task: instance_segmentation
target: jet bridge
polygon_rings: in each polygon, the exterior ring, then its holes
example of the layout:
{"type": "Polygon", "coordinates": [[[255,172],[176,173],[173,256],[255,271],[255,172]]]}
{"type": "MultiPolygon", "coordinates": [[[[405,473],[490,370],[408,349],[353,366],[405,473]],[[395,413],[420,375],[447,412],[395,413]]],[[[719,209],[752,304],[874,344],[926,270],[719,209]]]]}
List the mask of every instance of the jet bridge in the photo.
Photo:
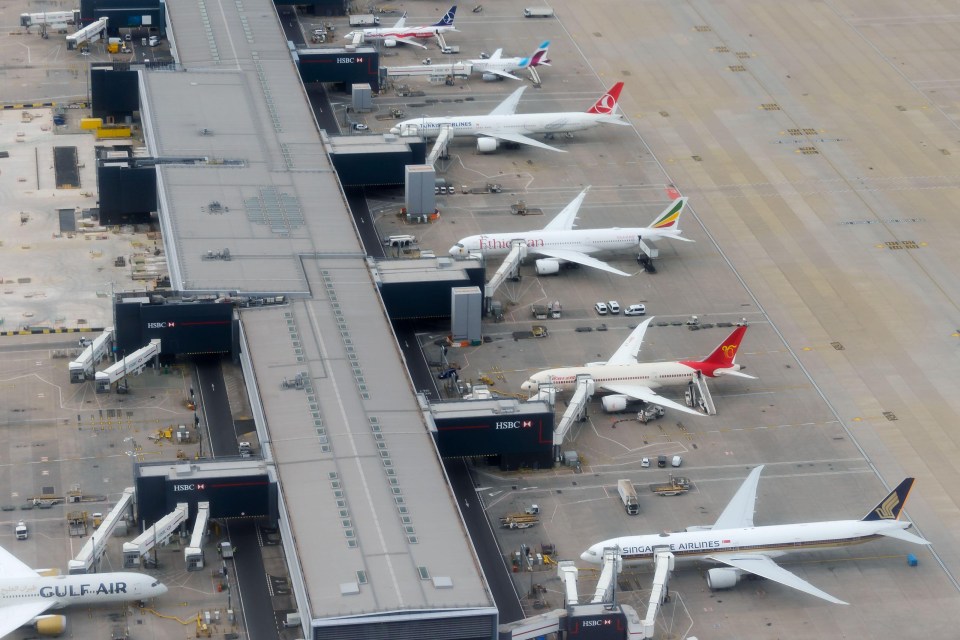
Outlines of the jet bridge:
{"type": "Polygon", "coordinates": [[[95,367],[109,353],[113,343],[113,327],[108,327],[86,347],[79,357],[69,364],[70,383],[81,383],[94,377],[95,367]]]}
{"type": "Polygon", "coordinates": [[[656,553],[655,558],[655,572],[646,617],[641,623],[643,632],[641,639],[654,639],[655,621],[660,607],[667,599],[669,592],[668,584],[671,572],[674,568],[675,558],[673,553],[664,550],[656,553]]]}
{"type": "Polygon", "coordinates": [[[589,375],[581,374],[577,377],[576,388],[564,414],[554,432],[553,439],[555,460],[559,457],[562,445],[574,423],[585,418],[588,402],[595,392],[595,381],[589,375]]]}
{"type": "Polygon", "coordinates": [[[148,345],[136,351],[102,371],[95,373],[95,389],[97,393],[105,393],[110,391],[112,385],[122,379],[127,375],[139,375],[149,362],[160,353],[161,345],[161,339],[152,339],[148,345]]]}
{"type": "Polygon", "coordinates": [[[194,524],[191,538],[189,544],[184,551],[184,555],[187,571],[194,571],[202,569],[204,565],[203,547],[206,537],[206,533],[209,517],[210,502],[199,502],[197,516],[194,524]]]}
{"type": "Polygon", "coordinates": [[[425,164],[433,167],[440,157],[447,157],[448,146],[453,137],[453,131],[450,125],[446,124],[441,125],[439,133],[432,149],[425,162],[425,164]]]}
{"type": "Polygon", "coordinates": [[[525,240],[518,239],[511,241],[511,250],[503,261],[501,265],[484,287],[485,302],[485,306],[488,310],[493,297],[499,288],[507,279],[517,277],[519,273],[519,264],[527,257],[527,244],[525,240]]]}
{"type": "Polygon", "coordinates": [[[120,499],[103,520],[92,536],[88,540],[74,559],[68,562],[68,574],[85,574],[91,572],[106,550],[107,544],[118,523],[130,512],[133,502],[135,491],[134,487],[129,487],[124,490],[120,499]]]}
{"type": "Polygon", "coordinates": [[[99,40],[107,29],[109,19],[106,17],[102,17],[89,25],[80,29],[74,33],[66,36],[67,48],[70,50],[76,49],[92,42],[99,40]]]}
{"type": "Polygon", "coordinates": [[[186,503],[178,503],[174,510],[159,520],[131,542],[124,543],[122,547],[124,568],[138,568],[141,564],[141,558],[159,544],[165,544],[169,537],[187,520],[190,506],[186,503]]]}
{"type": "Polygon", "coordinates": [[[622,569],[622,560],[619,547],[608,547],[603,550],[602,565],[601,574],[595,589],[595,593],[591,603],[596,604],[608,602],[615,602],[615,594],[614,590],[617,576],[622,569]]]}
{"type": "Polygon", "coordinates": [[[388,77],[409,77],[440,76],[469,77],[472,73],[473,67],[471,63],[458,62],[454,63],[433,65],[431,64],[397,67],[386,67],[386,72],[388,77]]]}

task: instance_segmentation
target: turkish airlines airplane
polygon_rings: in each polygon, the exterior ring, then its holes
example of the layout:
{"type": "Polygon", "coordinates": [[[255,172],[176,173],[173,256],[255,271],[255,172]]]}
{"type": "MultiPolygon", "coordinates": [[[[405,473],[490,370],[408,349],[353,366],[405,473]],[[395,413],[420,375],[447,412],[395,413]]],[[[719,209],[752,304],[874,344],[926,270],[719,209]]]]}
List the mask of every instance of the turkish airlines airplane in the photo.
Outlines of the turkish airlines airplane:
{"type": "Polygon", "coordinates": [[[628,398],[657,404],[699,416],[703,414],[682,404],[667,399],[656,393],[654,389],[667,386],[688,386],[697,375],[709,377],[734,376],[754,379],[755,377],[742,373],[743,366],[735,363],[735,358],[746,330],[746,326],[737,327],[710,355],[699,361],[690,361],[639,363],[637,357],[646,331],[653,317],[639,324],[607,362],[590,363],[579,367],[566,367],[550,369],[536,373],[521,385],[522,389],[531,394],[537,393],[542,385],[551,385],[558,391],[575,390],[578,376],[588,376],[593,379],[597,390],[604,390],[615,394],[602,397],[604,411],[618,411],[624,409],[628,398]]]}
{"type": "Polygon", "coordinates": [[[507,255],[516,240],[525,240],[528,252],[547,256],[534,262],[539,276],[557,273],[562,262],[571,262],[599,269],[622,276],[631,275],[589,255],[596,252],[621,251],[636,248],[641,240],[655,241],[664,238],[693,242],[687,238],[683,238],[678,227],[679,219],[689,198],[683,197],[677,199],[646,227],[594,229],[574,229],[577,215],[588,191],[588,186],[541,230],[527,232],[483,234],[466,237],[457,242],[448,252],[454,258],[465,258],[474,253],[488,256],[507,255]]]}
{"type": "Polygon", "coordinates": [[[585,112],[570,112],[519,114],[515,113],[521,96],[527,87],[522,85],[487,115],[464,116],[424,117],[403,121],[391,129],[391,133],[402,136],[417,136],[429,139],[438,137],[443,129],[449,129],[453,136],[470,135],[477,136],[477,148],[479,152],[494,152],[502,142],[523,144],[558,152],[564,151],[531,138],[528,134],[549,134],[566,133],[584,130],[603,124],[630,125],[622,119],[622,115],[615,113],[623,82],[618,82],[604,94],[585,112]]]}
{"type": "Polygon", "coordinates": [[[454,26],[454,22],[457,6],[453,5],[446,13],[441,20],[432,25],[405,27],[406,16],[401,17],[393,27],[385,28],[374,27],[356,30],[346,34],[343,38],[351,40],[353,44],[359,44],[369,40],[382,40],[385,47],[395,47],[398,43],[407,44],[425,49],[426,46],[416,41],[416,39],[426,40],[437,37],[439,34],[458,31],[454,26]]]}
{"type": "Polygon", "coordinates": [[[506,79],[523,80],[511,72],[542,66],[550,66],[550,61],[547,57],[550,41],[545,41],[540,46],[530,57],[514,57],[506,58],[502,57],[502,48],[497,49],[492,55],[486,58],[472,59],[459,63],[428,64],[398,67],[389,67],[388,72],[392,75],[433,76],[437,75],[450,76],[461,76],[465,77],[471,74],[480,74],[484,81],[493,81],[506,79]]]}
{"type": "Polygon", "coordinates": [[[594,544],[580,556],[582,560],[595,564],[601,563],[604,548],[617,547],[625,564],[652,561],[658,551],[671,551],[677,559],[695,559],[711,561],[727,567],[709,569],[706,582],[711,589],[733,588],[743,573],[754,574],[837,604],[849,604],[821,590],[775,563],[773,559],[789,552],[859,544],[887,537],[922,545],[931,544],[924,539],[906,531],[913,524],[899,519],[915,478],[906,478],[862,519],[767,526],[755,526],[753,520],[758,482],[763,465],[754,468],[712,527],[688,527],[687,531],[619,537],[594,544]]]}
{"type": "Polygon", "coordinates": [[[66,630],[66,616],[44,614],[49,610],[78,605],[86,606],[111,603],[145,600],[167,593],[167,587],[149,575],[129,572],[56,576],[43,576],[19,560],[5,549],[0,548],[0,637],[4,637],[22,626],[33,624],[40,635],[59,635],[66,630]]]}

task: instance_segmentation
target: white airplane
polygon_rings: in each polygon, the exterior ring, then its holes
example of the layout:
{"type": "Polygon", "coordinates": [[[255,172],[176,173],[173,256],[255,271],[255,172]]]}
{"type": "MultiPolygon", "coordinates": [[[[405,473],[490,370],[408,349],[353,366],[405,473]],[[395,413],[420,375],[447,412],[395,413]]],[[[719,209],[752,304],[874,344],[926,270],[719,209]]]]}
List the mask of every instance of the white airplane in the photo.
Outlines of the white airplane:
{"type": "Polygon", "coordinates": [[[530,57],[516,57],[506,58],[502,57],[502,48],[498,49],[490,56],[486,58],[472,59],[457,63],[431,64],[388,68],[388,73],[392,75],[435,76],[468,76],[473,73],[480,74],[484,81],[492,81],[506,79],[523,80],[512,72],[544,66],[550,66],[550,61],[547,57],[549,41],[545,41],[530,57]]]}
{"type": "Polygon", "coordinates": [[[463,116],[424,117],[407,120],[392,128],[391,133],[402,136],[417,136],[429,139],[438,137],[443,129],[449,129],[453,136],[468,135],[477,136],[477,148],[479,152],[494,152],[500,142],[512,142],[560,152],[564,151],[533,139],[528,134],[553,134],[580,131],[602,124],[629,126],[615,110],[624,83],[618,82],[602,96],[585,112],[574,112],[515,114],[519,99],[527,87],[521,86],[487,115],[463,116]]]}
{"type": "Polygon", "coordinates": [[[918,544],[931,544],[926,540],[906,531],[913,523],[898,520],[915,478],[906,478],[875,507],[861,519],[766,526],[755,526],[753,520],[758,481],[763,465],[753,470],[712,527],[689,527],[686,531],[621,537],[594,544],[580,556],[583,561],[596,564],[602,562],[603,548],[618,547],[624,563],[635,563],[652,560],[656,551],[670,550],[677,559],[700,559],[728,566],[707,571],[707,584],[712,589],[732,588],[743,573],[754,574],[837,604],[849,604],[821,590],[775,563],[773,559],[788,552],[858,544],[887,537],[918,544]]]}
{"type": "Polygon", "coordinates": [[[88,606],[116,602],[146,600],[167,593],[167,587],[149,575],[130,572],[76,575],[44,576],[26,565],[4,549],[0,548],[0,637],[4,637],[22,626],[33,624],[41,635],[58,635],[66,630],[66,617],[62,615],[44,615],[49,610],[78,605],[88,606]]]}
{"type": "Polygon", "coordinates": [[[359,44],[369,40],[382,40],[385,47],[394,47],[399,43],[407,44],[425,49],[426,46],[416,41],[416,39],[426,40],[437,37],[442,33],[459,31],[454,27],[454,22],[457,6],[453,5],[445,14],[441,20],[431,25],[412,27],[405,27],[406,15],[402,16],[393,27],[385,28],[375,27],[356,30],[346,34],[343,38],[351,40],[353,44],[359,44]]]}
{"type": "Polygon", "coordinates": [[[703,414],[682,404],[666,399],[653,390],[665,386],[687,386],[699,375],[710,377],[731,376],[755,378],[742,372],[743,366],[735,363],[735,358],[747,327],[739,326],[709,355],[701,361],[638,363],[637,357],[646,331],[653,317],[637,326],[609,360],[577,367],[566,367],[550,369],[536,373],[520,386],[524,391],[533,394],[539,391],[540,385],[550,384],[558,391],[572,390],[576,387],[578,374],[593,378],[597,390],[604,390],[615,394],[602,397],[604,411],[619,411],[625,408],[628,398],[661,405],[698,416],[703,414]]]}
{"type": "Polygon", "coordinates": [[[631,275],[589,255],[593,253],[634,249],[642,239],[654,241],[664,238],[693,242],[689,239],[682,237],[677,225],[688,198],[682,197],[675,200],[647,227],[594,229],[574,229],[579,210],[590,187],[583,191],[541,230],[526,232],[483,234],[466,237],[457,242],[448,252],[454,258],[465,258],[474,253],[489,256],[506,255],[511,250],[514,240],[524,240],[530,253],[542,255],[547,257],[535,261],[536,270],[539,275],[557,274],[562,262],[570,262],[599,269],[622,276],[631,275]]]}

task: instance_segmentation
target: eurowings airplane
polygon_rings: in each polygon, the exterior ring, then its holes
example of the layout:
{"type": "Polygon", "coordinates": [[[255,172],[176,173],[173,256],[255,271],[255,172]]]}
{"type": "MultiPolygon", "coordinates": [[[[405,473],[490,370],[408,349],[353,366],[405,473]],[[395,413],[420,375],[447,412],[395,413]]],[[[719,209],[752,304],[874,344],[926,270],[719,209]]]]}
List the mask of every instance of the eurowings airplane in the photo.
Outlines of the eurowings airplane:
{"type": "Polygon", "coordinates": [[[899,520],[915,478],[906,478],[862,519],[767,526],[755,526],[753,520],[758,482],[763,464],[752,471],[712,527],[690,527],[684,532],[628,536],[604,541],[593,545],[580,556],[583,561],[596,564],[602,562],[603,548],[618,547],[624,563],[635,563],[652,560],[656,551],[669,550],[679,559],[700,559],[727,566],[707,571],[707,584],[712,589],[732,588],[743,573],[754,574],[837,604],[849,604],[821,590],[775,563],[773,559],[791,551],[801,551],[859,544],[886,537],[918,544],[931,544],[924,539],[906,531],[913,524],[899,520]]]}
{"type": "Polygon", "coordinates": [[[527,232],[483,234],[470,236],[459,240],[448,252],[454,258],[463,258],[477,253],[487,256],[507,255],[515,240],[525,240],[529,252],[545,256],[535,262],[537,274],[544,275],[558,273],[561,262],[571,262],[624,276],[629,274],[589,255],[599,252],[628,250],[638,246],[641,240],[657,240],[665,238],[694,242],[682,236],[677,226],[684,207],[688,201],[687,197],[678,198],[659,215],[648,227],[595,229],[574,229],[578,212],[590,187],[583,191],[541,230],[527,232]]]}
{"type": "Polygon", "coordinates": [[[466,77],[473,73],[480,74],[484,81],[492,81],[506,79],[523,80],[511,72],[542,66],[550,66],[550,61],[547,57],[549,41],[545,41],[530,57],[520,57],[502,58],[502,48],[498,49],[488,58],[471,59],[464,62],[455,63],[429,64],[388,68],[388,72],[392,75],[431,76],[451,76],[466,77]]]}
{"type": "Polygon", "coordinates": [[[755,378],[742,372],[743,366],[735,363],[735,358],[746,330],[746,326],[737,327],[710,355],[699,361],[690,361],[639,363],[637,358],[645,333],[653,317],[639,324],[607,362],[591,363],[578,367],[566,367],[550,369],[536,373],[521,385],[522,389],[531,394],[538,392],[541,385],[550,384],[559,391],[573,390],[577,383],[577,375],[586,375],[593,379],[597,390],[604,390],[613,393],[601,399],[605,411],[618,411],[624,409],[629,398],[650,403],[654,403],[698,416],[703,414],[682,404],[667,399],[656,393],[654,389],[667,386],[687,386],[698,375],[709,377],[732,376],[755,378]]]}
{"type": "Polygon", "coordinates": [[[66,616],[45,614],[48,610],[77,605],[88,606],[116,602],[146,600],[167,593],[167,587],[149,575],[130,572],[57,576],[45,577],[23,563],[6,550],[0,547],[0,638],[25,625],[34,624],[41,635],[58,635],[66,629],[66,616]]]}
{"type": "Polygon", "coordinates": [[[615,110],[624,83],[618,82],[602,96],[585,112],[568,112],[521,114],[515,113],[521,96],[527,87],[522,85],[487,115],[464,116],[424,117],[403,121],[391,129],[391,133],[402,136],[417,136],[429,139],[438,137],[442,129],[449,128],[453,136],[472,135],[477,137],[477,148],[479,152],[494,152],[502,142],[518,143],[558,152],[564,151],[531,138],[528,134],[550,134],[574,132],[589,129],[601,124],[611,124],[629,126],[615,110]]]}
{"type": "Polygon", "coordinates": [[[432,25],[405,27],[406,16],[401,17],[393,27],[385,28],[367,28],[353,31],[343,36],[354,44],[359,44],[368,40],[382,40],[385,47],[394,47],[399,43],[407,44],[426,49],[426,46],[416,41],[416,39],[426,40],[437,37],[439,34],[458,30],[454,26],[454,22],[457,6],[453,5],[446,13],[441,20],[432,25]]]}

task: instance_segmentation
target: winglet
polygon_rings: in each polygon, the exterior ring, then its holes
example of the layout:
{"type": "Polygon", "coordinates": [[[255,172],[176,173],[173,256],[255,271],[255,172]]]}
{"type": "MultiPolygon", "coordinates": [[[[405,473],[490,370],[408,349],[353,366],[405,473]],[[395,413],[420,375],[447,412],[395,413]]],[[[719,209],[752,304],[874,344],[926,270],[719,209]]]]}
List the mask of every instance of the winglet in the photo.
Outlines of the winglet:
{"type": "Polygon", "coordinates": [[[906,478],[877,505],[861,519],[863,521],[894,520],[899,519],[908,496],[915,480],[914,478],[906,478]]]}
{"type": "Polygon", "coordinates": [[[624,84],[623,82],[618,82],[612,88],[599,98],[593,106],[586,113],[605,115],[611,115],[615,112],[620,94],[624,84]]]}
{"type": "Polygon", "coordinates": [[[654,229],[665,230],[669,229],[676,230],[678,227],[679,220],[685,206],[690,198],[684,197],[678,198],[653,221],[649,226],[654,229]]]}
{"type": "Polygon", "coordinates": [[[438,27],[452,27],[454,23],[457,5],[453,5],[444,15],[441,20],[431,26],[438,27]]]}

